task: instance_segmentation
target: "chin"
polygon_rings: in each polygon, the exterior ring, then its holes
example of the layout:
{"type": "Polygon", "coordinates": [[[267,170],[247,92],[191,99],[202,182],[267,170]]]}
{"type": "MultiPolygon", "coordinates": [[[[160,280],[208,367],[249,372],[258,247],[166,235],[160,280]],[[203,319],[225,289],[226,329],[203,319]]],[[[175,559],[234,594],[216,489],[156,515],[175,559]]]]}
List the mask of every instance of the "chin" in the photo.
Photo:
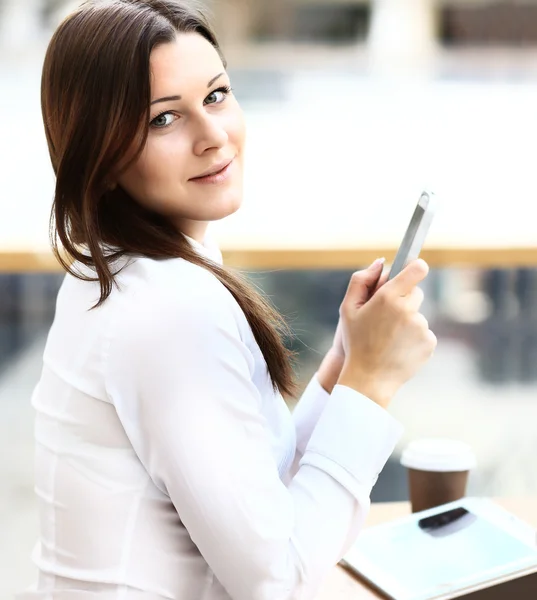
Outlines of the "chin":
{"type": "Polygon", "coordinates": [[[242,204],[242,196],[241,192],[236,194],[230,195],[226,198],[220,199],[216,204],[212,206],[205,218],[200,220],[215,221],[223,219],[233,214],[238,211],[242,204]]]}

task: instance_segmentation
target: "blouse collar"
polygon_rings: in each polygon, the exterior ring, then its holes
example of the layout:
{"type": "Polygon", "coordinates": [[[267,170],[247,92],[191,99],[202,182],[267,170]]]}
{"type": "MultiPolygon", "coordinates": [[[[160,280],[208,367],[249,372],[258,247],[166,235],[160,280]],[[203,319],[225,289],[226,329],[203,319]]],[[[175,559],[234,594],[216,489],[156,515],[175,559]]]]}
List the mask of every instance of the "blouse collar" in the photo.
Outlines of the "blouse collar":
{"type": "Polygon", "coordinates": [[[202,243],[199,242],[188,236],[183,234],[188,241],[191,245],[198,253],[216,263],[222,265],[223,263],[223,259],[222,254],[215,240],[208,235],[206,235],[202,243]]]}

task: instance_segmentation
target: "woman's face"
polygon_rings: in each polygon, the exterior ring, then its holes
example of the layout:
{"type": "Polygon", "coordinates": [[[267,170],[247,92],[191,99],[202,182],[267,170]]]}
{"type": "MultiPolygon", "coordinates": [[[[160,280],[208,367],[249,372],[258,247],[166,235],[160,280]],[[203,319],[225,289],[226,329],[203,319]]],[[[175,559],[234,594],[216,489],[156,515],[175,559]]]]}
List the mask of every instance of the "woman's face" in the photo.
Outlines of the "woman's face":
{"type": "Polygon", "coordinates": [[[213,46],[198,33],[178,34],[174,42],[162,45],[154,49],[151,56],[151,100],[149,133],[146,145],[138,160],[118,177],[118,184],[142,205],[166,217],[183,233],[199,241],[203,239],[208,222],[221,219],[235,212],[240,206],[242,199],[243,157],[245,130],[242,112],[233,94],[228,92],[230,81],[220,58],[213,46]]]}

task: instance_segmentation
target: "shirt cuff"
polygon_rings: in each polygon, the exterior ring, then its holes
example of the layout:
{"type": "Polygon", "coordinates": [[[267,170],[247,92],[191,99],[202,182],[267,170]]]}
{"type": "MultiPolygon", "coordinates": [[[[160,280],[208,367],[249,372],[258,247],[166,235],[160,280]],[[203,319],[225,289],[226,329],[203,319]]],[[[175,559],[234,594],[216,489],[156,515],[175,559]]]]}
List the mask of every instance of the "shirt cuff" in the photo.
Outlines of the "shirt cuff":
{"type": "Polygon", "coordinates": [[[305,389],[298,403],[293,411],[293,419],[295,426],[297,442],[296,446],[299,453],[303,455],[312,433],[331,395],[321,386],[316,372],[305,389]]]}
{"type": "Polygon", "coordinates": [[[307,445],[299,465],[308,464],[327,472],[357,498],[363,497],[364,489],[370,492],[386,462],[392,453],[403,431],[403,427],[384,409],[365,396],[348,387],[338,384],[334,388],[330,398],[321,415],[307,445]]]}

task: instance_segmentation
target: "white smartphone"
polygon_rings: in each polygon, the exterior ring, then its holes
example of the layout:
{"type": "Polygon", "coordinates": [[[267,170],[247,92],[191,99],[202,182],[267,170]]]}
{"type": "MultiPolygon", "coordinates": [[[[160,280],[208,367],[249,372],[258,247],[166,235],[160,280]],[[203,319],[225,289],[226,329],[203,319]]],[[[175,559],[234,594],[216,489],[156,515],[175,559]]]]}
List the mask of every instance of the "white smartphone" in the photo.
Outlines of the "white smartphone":
{"type": "Polygon", "coordinates": [[[390,280],[403,270],[408,263],[418,258],[433,219],[436,209],[436,197],[431,191],[423,191],[420,197],[405,234],[392,265],[388,278],[390,280]]]}

